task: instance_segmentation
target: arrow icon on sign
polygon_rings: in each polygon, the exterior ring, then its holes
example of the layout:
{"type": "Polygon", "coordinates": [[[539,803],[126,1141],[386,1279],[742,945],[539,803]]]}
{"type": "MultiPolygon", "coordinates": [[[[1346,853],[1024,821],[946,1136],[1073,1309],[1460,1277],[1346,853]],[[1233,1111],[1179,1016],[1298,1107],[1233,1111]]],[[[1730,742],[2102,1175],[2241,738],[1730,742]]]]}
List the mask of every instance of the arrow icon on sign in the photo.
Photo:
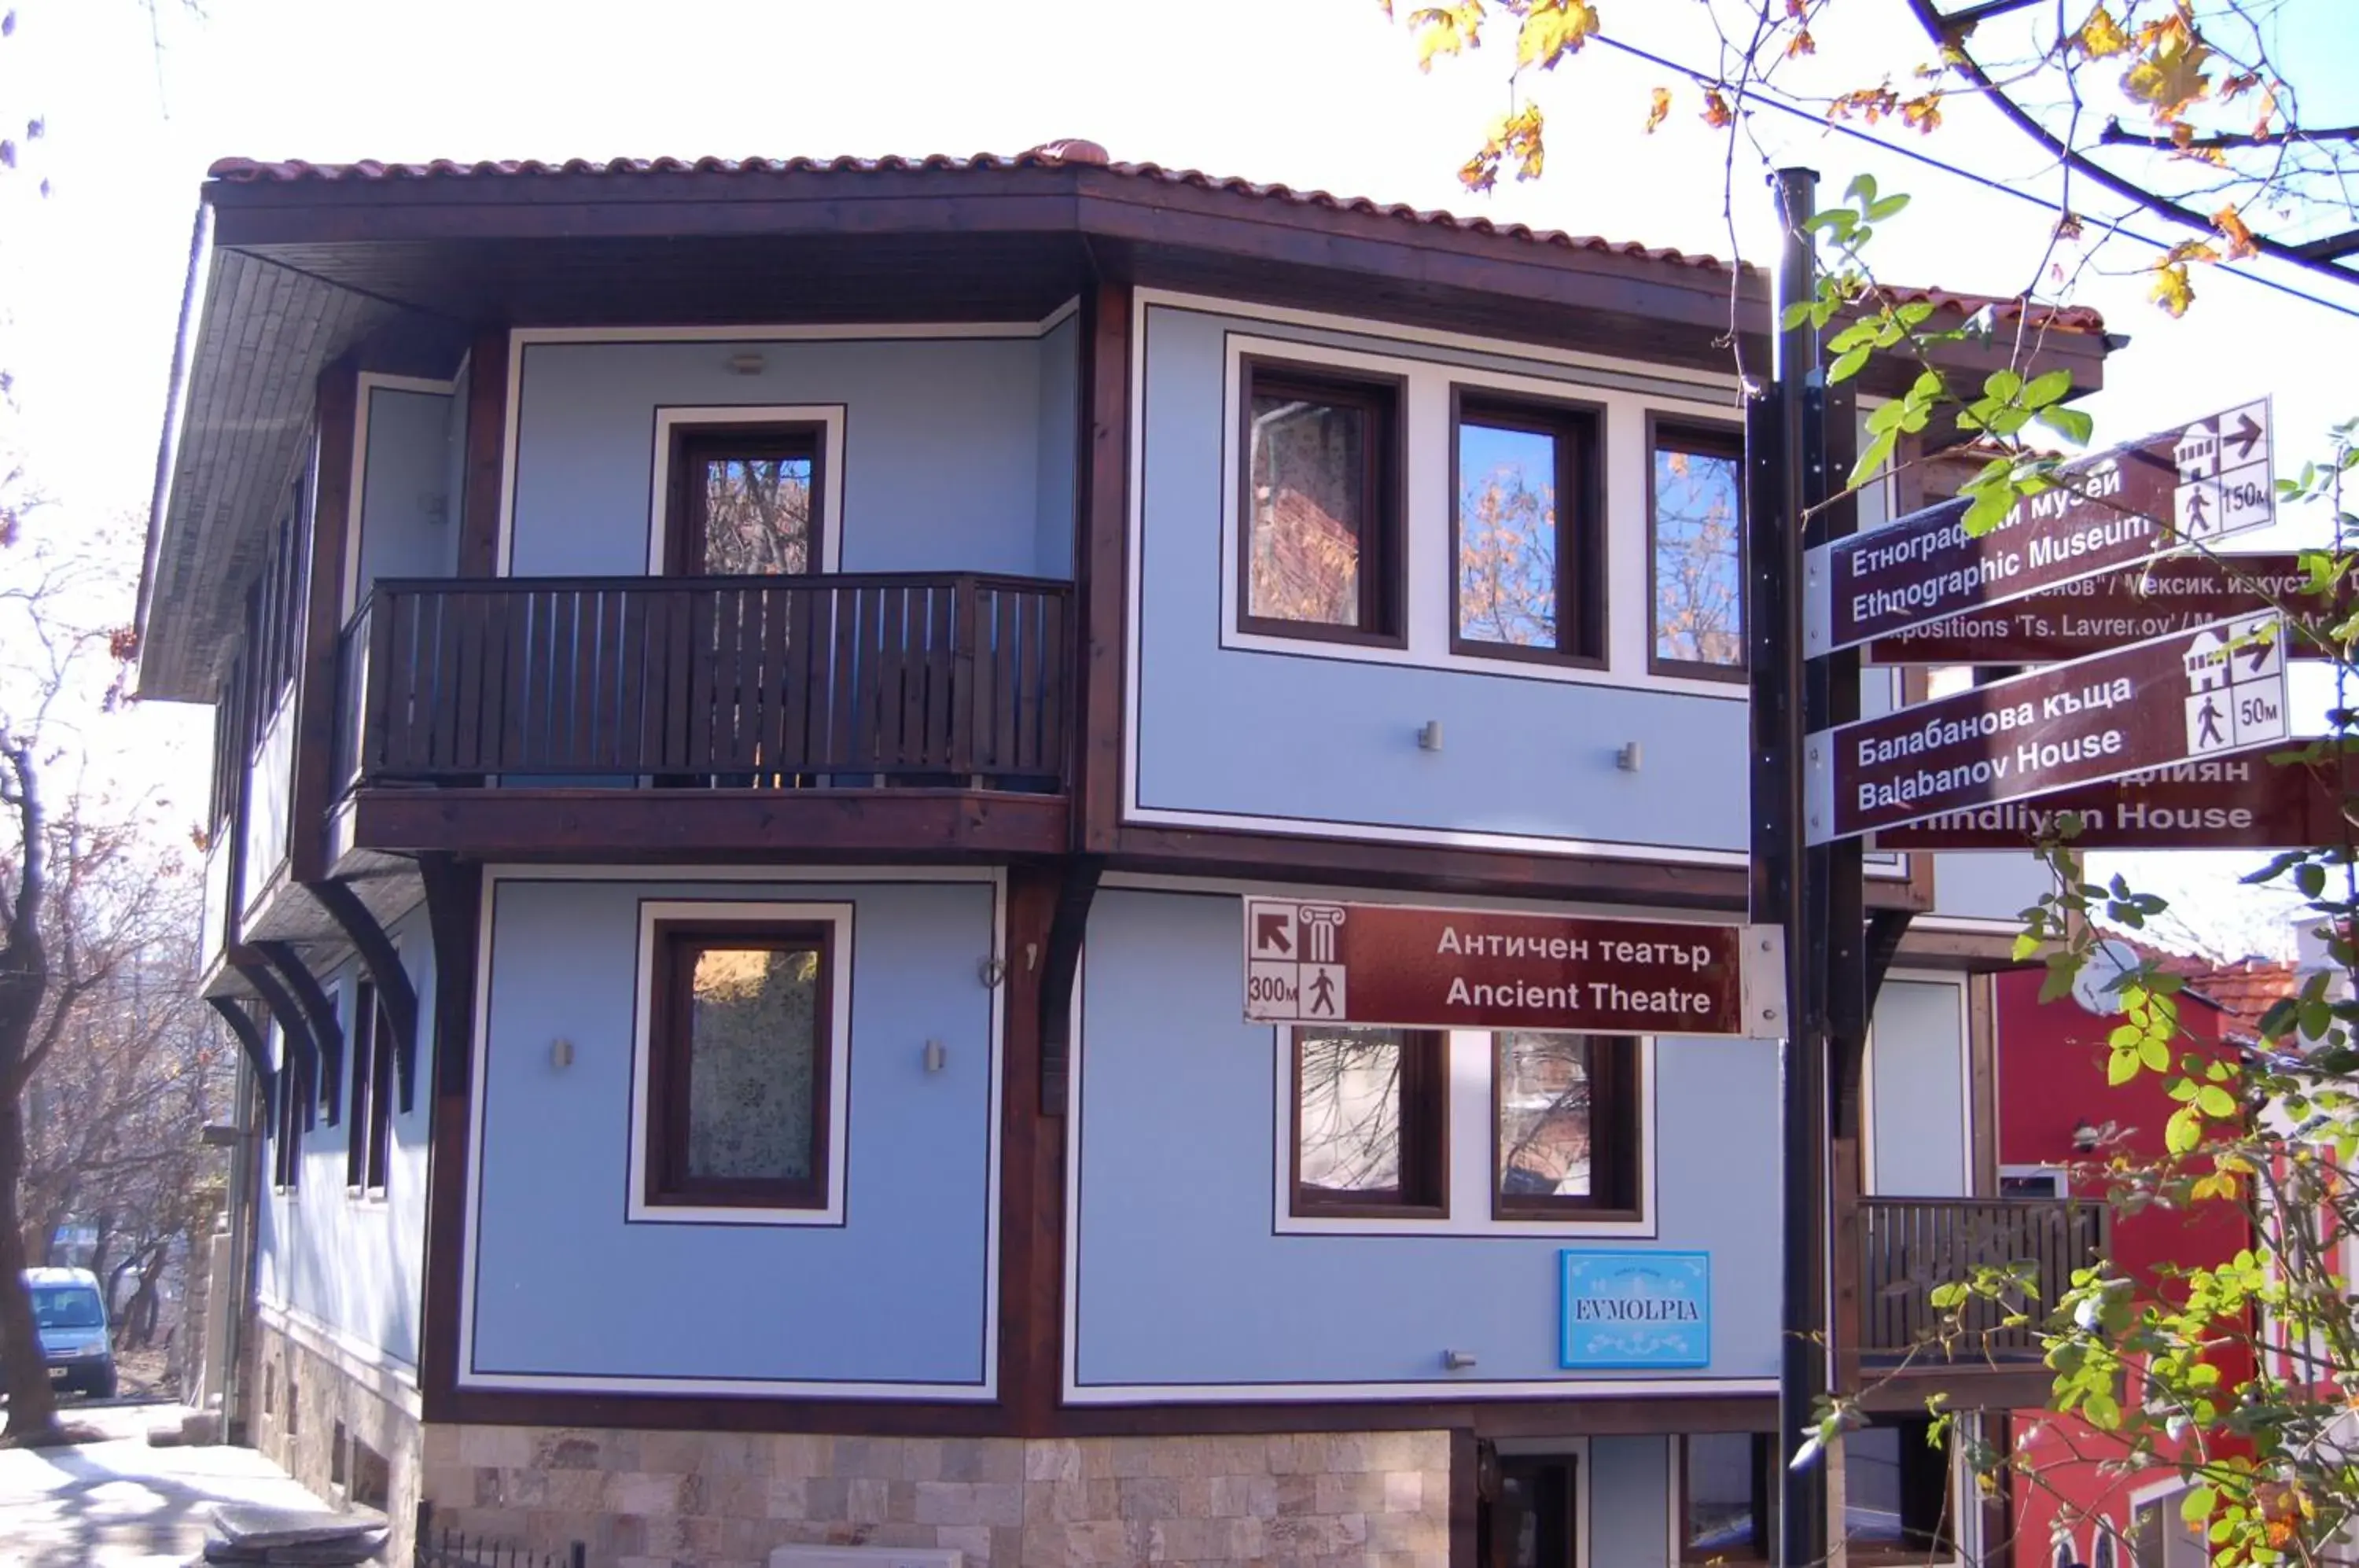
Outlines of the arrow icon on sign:
{"type": "Polygon", "coordinates": [[[1292,953],[1290,929],[1292,922],[1290,916],[1281,913],[1262,912],[1256,919],[1256,947],[1257,951],[1273,952],[1282,955],[1292,953]]]}
{"type": "Polygon", "coordinates": [[[2277,649],[2276,638],[2272,636],[2258,636],[2252,638],[2246,651],[2252,673],[2257,674],[2269,668],[2271,659],[2277,649]]]}
{"type": "Polygon", "coordinates": [[[2266,431],[2247,410],[2238,414],[2238,425],[2235,430],[2223,436],[2223,441],[2234,442],[2237,446],[2237,456],[2241,459],[2250,457],[2256,444],[2264,438],[2266,431]]]}

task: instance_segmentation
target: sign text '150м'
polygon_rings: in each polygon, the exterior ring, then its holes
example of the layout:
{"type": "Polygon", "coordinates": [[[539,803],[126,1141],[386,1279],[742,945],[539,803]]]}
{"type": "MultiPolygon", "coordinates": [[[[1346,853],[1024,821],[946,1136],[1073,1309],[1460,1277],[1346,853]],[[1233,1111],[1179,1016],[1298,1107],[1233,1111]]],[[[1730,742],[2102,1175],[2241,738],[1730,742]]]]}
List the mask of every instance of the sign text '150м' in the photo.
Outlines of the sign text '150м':
{"type": "Polygon", "coordinates": [[[1245,1017],[1256,1022],[1419,1029],[1491,1029],[1695,1035],[1777,1035],[1777,987],[1783,980],[1775,937],[1737,926],[1538,915],[1397,905],[1249,898],[1245,901],[1245,1017]],[[1763,1009],[1753,1009],[1747,996],[1771,998],[1763,1009]]]}
{"type": "Polygon", "coordinates": [[[2284,622],[2275,614],[2220,622],[2186,636],[2158,638],[1960,692],[1940,700],[1810,735],[1806,743],[1805,828],[1810,842],[1823,843],[1979,807],[2284,742],[2288,735],[2284,622]]]}
{"type": "Polygon", "coordinates": [[[1964,529],[1965,499],[1946,501],[1808,551],[1805,568],[1805,653],[1814,658],[1935,621],[2004,603],[2266,525],[2275,517],[2268,403],[2266,399],[2074,463],[2056,473],[2054,486],[2023,497],[1989,530],[1973,535],[1964,529]]]}

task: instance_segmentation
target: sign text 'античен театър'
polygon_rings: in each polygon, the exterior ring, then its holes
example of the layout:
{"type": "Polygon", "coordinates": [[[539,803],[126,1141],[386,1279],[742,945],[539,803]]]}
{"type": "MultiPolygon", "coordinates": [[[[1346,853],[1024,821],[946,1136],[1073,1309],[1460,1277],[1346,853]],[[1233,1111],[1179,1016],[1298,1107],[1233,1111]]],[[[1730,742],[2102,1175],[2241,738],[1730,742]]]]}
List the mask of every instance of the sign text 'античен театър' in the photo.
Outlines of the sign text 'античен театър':
{"type": "Polygon", "coordinates": [[[1437,1029],[1523,1029],[1618,1033],[1747,1034],[1746,982],[1754,970],[1745,928],[1728,925],[1535,915],[1490,910],[1249,898],[1245,903],[1245,1017],[1261,1022],[1437,1029]]]}

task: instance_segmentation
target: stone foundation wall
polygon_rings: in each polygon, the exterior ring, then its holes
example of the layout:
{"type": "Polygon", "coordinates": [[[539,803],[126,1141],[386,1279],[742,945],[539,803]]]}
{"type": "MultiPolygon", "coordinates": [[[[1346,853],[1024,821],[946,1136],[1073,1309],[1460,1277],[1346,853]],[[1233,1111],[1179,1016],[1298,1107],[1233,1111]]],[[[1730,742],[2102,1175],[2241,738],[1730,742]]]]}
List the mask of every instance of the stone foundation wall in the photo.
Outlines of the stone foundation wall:
{"type": "Polygon", "coordinates": [[[387,1562],[407,1563],[420,1492],[420,1424],[381,1384],[385,1374],[364,1376],[314,1348],[304,1334],[257,1312],[252,1322],[253,1374],[248,1385],[248,1434],[253,1446],[332,1505],[364,1505],[382,1508],[389,1516],[394,1538],[387,1562]]]}
{"type": "Polygon", "coordinates": [[[1067,1439],[900,1439],[437,1425],[424,1432],[424,1488],[438,1520],[546,1551],[582,1541],[592,1563],[617,1568],[764,1568],[769,1550],[788,1543],[957,1548],[970,1568],[1093,1568],[1094,1564],[1299,1565],[1302,1568],[1447,1568],[1451,1450],[1446,1432],[1264,1436],[1067,1439]]]}

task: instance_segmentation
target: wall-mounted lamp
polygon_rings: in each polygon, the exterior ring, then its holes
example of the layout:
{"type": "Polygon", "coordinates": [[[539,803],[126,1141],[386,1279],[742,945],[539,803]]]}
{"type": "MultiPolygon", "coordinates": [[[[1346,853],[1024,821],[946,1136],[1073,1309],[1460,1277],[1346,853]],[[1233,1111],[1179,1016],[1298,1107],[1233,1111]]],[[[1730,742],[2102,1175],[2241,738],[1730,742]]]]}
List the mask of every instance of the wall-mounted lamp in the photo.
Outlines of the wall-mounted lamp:
{"type": "Polygon", "coordinates": [[[2082,1154],[2093,1153],[2098,1149],[2102,1138],[2101,1129],[2090,1121],[2083,1119],[2076,1123],[2071,1134],[2071,1144],[2074,1150],[2082,1154]]]}
{"type": "Polygon", "coordinates": [[[568,1067],[573,1062],[575,1051],[573,1042],[569,1039],[560,1037],[551,1041],[549,1055],[552,1067],[560,1070],[568,1067]]]}
{"type": "Polygon", "coordinates": [[[1476,1356],[1469,1351],[1455,1349],[1444,1349],[1441,1357],[1443,1366],[1450,1370],[1461,1370],[1473,1367],[1477,1363],[1476,1356]]]}
{"type": "Polygon", "coordinates": [[[1635,773],[1640,771],[1643,765],[1643,750],[1641,743],[1636,740],[1627,742],[1619,748],[1616,754],[1616,766],[1623,771],[1635,773]]]}
{"type": "Polygon", "coordinates": [[[937,1074],[943,1071],[946,1064],[946,1049],[940,1040],[929,1040],[925,1042],[922,1053],[924,1071],[929,1074],[937,1074]]]}
{"type": "Polygon", "coordinates": [[[765,368],[765,357],[761,353],[745,352],[734,354],[728,360],[728,367],[734,374],[744,376],[753,376],[761,375],[765,368]]]}
{"type": "Polygon", "coordinates": [[[1421,749],[1431,752],[1440,752],[1443,748],[1443,735],[1441,723],[1438,719],[1427,721],[1417,733],[1418,744],[1421,749]]]}

